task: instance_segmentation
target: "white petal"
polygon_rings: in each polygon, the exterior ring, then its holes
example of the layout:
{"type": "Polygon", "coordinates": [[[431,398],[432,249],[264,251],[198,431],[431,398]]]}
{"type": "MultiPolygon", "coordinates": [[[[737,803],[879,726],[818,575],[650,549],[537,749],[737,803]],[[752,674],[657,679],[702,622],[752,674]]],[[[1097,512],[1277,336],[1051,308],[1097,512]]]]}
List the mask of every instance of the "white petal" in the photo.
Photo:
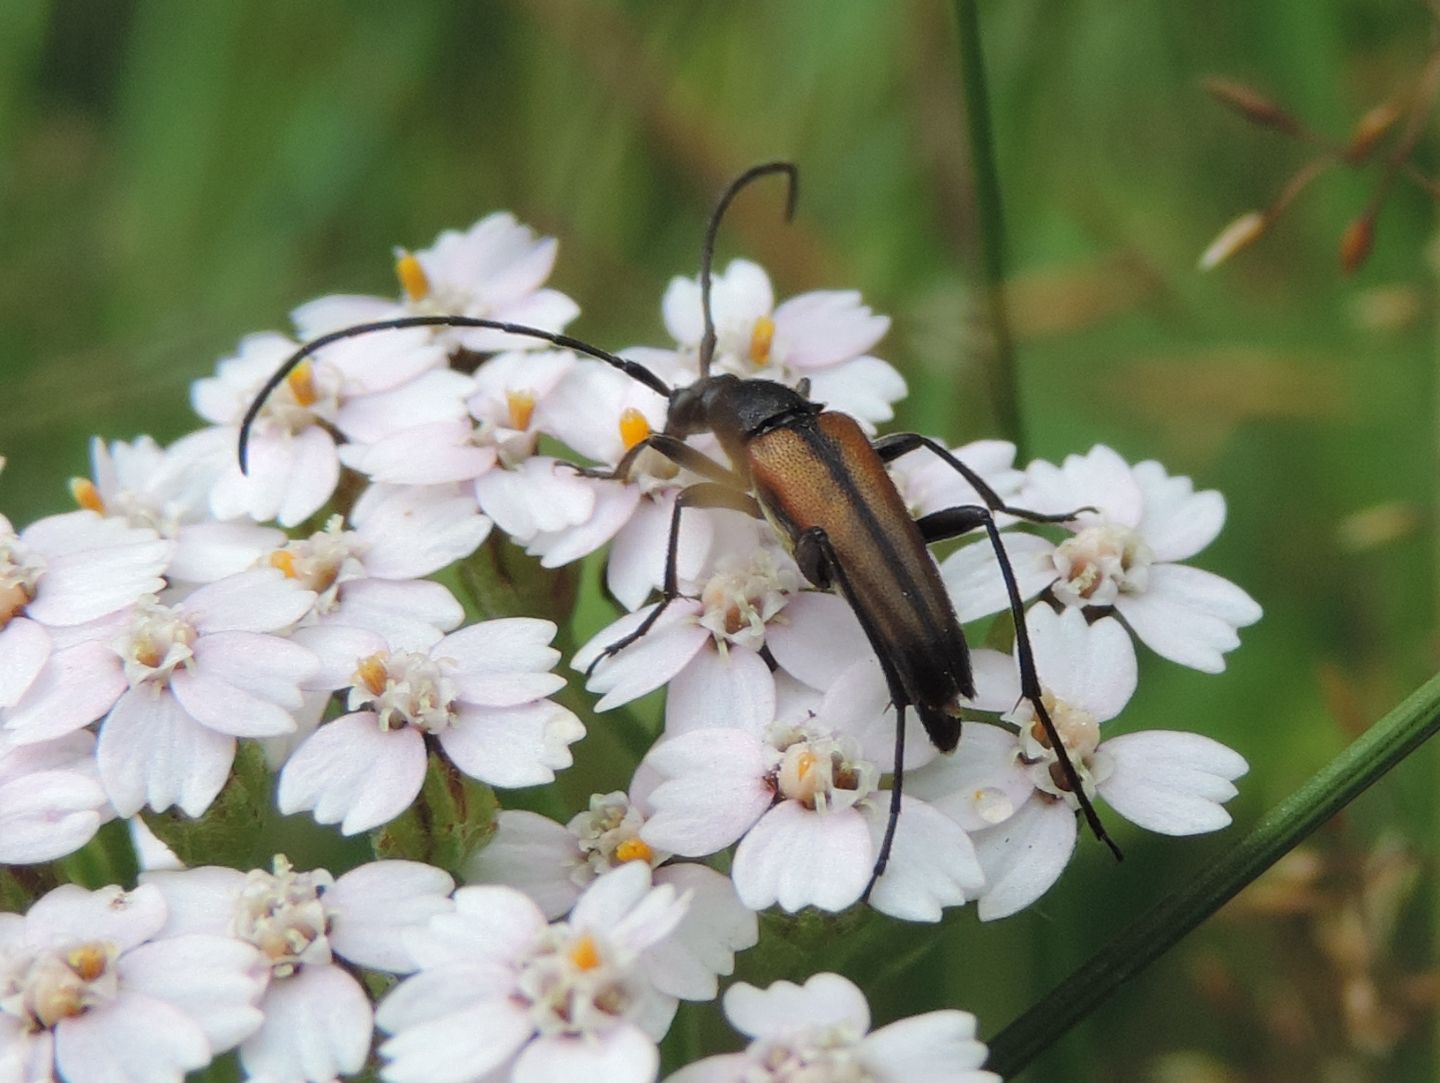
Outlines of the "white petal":
{"type": "MultiPolygon", "coordinates": [[[[963,623],[1009,608],[1009,597],[992,547],[987,538],[980,538],[956,551],[942,561],[940,566],[942,577],[955,605],[958,617],[963,623]]],[[[1037,594],[1057,578],[1053,557],[1056,545],[1041,536],[1019,532],[1009,532],[1002,537],[1005,551],[1015,573],[1018,588],[1022,599],[1028,599],[1037,594]]]]}
{"type": "Polygon", "coordinates": [[[848,414],[857,420],[865,432],[874,434],[877,423],[888,421],[894,416],[891,404],[906,396],[907,383],[897,370],[887,362],[871,356],[860,356],[822,370],[810,370],[812,401],[823,402],[833,410],[848,414]]]}
{"type": "Polygon", "coordinates": [[[397,972],[409,971],[415,965],[405,944],[404,929],[424,925],[432,916],[453,910],[449,895],[455,883],[443,870],[418,862],[400,860],[383,860],[362,865],[339,877],[324,899],[333,924],[328,936],[335,951],[347,960],[369,968],[397,972]]]}
{"type": "MultiPolygon", "coordinates": [[[[474,1007],[437,1016],[419,1024],[406,1027],[381,1046],[381,1053],[390,1060],[383,1071],[384,1078],[392,1083],[471,1083],[508,1058],[531,1037],[534,1027],[524,1006],[504,999],[484,1000],[474,1007]]],[[[385,1006],[383,1002],[376,1017],[385,1026],[385,1006]]]]}
{"type": "Polygon", "coordinates": [[[455,912],[435,915],[428,923],[426,936],[409,940],[417,964],[428,968],[455,962],[474,964],[509,964],[523,956],[547,926],[545,918],[532,901],[515,889],[487,885],[458,888],[454,894],[455,912]]]}
{"type": "Polygon", "coordinates": [[[573,759],[568,746],[584,736],[585,728],[571,711],[549,700],[502,708],[460,708],[455,725],[440,733],[440,741],[446,753],[463,772],[494,785],[508,787],[538,785],[554,781],[554,771],[571,766],[573,759]]]}
{"type": "Polygon", "coordinates": [[[372,484],[357,502],[350,516],[366,546],[364,562],[368,574],[387,579],[409,579],[429,575],[473,553],[490,532],[491,522],[480,513],[472,497],[457,486],[394,487],[372,484]]]}
{"type": "Polygon", "coordinates": [[[1139,525],[1142,507],[1141,488],[1122,457],[1105,445],[1096,445],[1083,456],[1071,454],[1059,467],[1040,460],[1030,463],[1026,470],[1026,486],[1016,498],[1018,506],[1048,514],[1067,513],[1088,505],[1097,509],[1099,513],[1084,512],[1077,517],[1077,524],[1081,526],[1104,519],[1130,527],[1139,525]]]}
{"type": "Polygon", "coordinates": [[[652,1083],[658,1073],[659,1057],[655,1042],[634,1025],[622,1022],[603,1035],[577,1037],[561,1035],[540,1037],[525,1048],[515,1066],[512,1083],[571,1083],[586,1079],[608,1083],[652,1083]]]}
{"type": "Polygon", "coordinates": [[[5,727],[19,741],[47,740],[77,730],[102,717],[128,687],[118,655],[108,643],[90,641],[54,653],[18,704],[5,714],[5,727]]]}
{"type": "Polygon", "coordinates": [[[237,632],[206,637],[196,646],[197,667],[172,674],[171,691],[190,717],[211,729],[234,736],[265,737],[294,731],[295,721],[285,708],[271,701],[271,697],[284,700],[297,709],[301,704],[298,681],[315,669],[315,659],[303,648],[275,637],[237,632]],[[257,690],[238,686],[232,679],[264,682],[257,690]],[[257,666],[252,675],[242,671],[252,661],[257,666]],[[286,677],[297,672],[303,675],[287,683],[286,677]]]}
{"type": "Polygon", "coordinates": [[[289,626],[305,615],[315,603],[315,592],[301,588],[296,581],[286,578],[278,569],[266,568],[248,571],[202,586],[187,596],[178,608],[202,633],[226,631],[273,632],[289,626]]]}
{"type": "Polygon", "coordinates": [[[854,808],[821,814],[807,809],[795,801],[782,801],[764,815],[739,843],[731,872],[741,900],[752,909],[761,910],[777,902],[789,913],[809,905],[837,912],[856,902],[870,878],[875,855],[866,821],[854,808]]]}
{"type": "Polygon", "coordinates": [[[805,591],[791,597],[777,620],[767,625],[766,644],[781,667],[811,687],[826,690],[854,660],[874,655],[869,641],[849,605],[837,595],[814,591],[805,591]]]}
{"type": "Polygon", "coordinates": [[[983,922],[1006,917],[1029,905],[1049,890],[1063,871],[1074,849],[1077,833],[1075,815],[1066,804],[1036,795],[1013,816],[998,826],[976,833],[973,838],[988,885],[978,903],[978,915],[983,922]]]}
{"type": "Polygon", "coordinates": [[[465,882],[503,884],[519,889],[532,899],[551,921],[557,920],[573,907],[581,891],[574,877],[589,871],[575,837],[562,825],[536,813],[522,810],[501,810],[496,819],[496,832],[485,846],[471,857],[463,871],[465,882]]]}
{"type": "Polygon", "coordinates": [[[1019,745],[1016,735],[999,726],[970,722],[963,725],[961,739],[954,753],[937,756],[926,768],[905,777],[905,792],[924,800],[958,823],[964,830],[972,832],[992,827],[1013,815],[1029,798],[1035,788],[1019,759],[1019,745]]]}
{"type": "Polygon", "coordinates": [[[123,986],[171,1003],[201,1026],[214,1053],[231,1048],[259,1027],[263,1014],[254,1006],[266,984],[266,977],[259,953],[251,945],[232,938],[193,934],[170,937],[144,944],[123,955],[117,964],[123,986]]]}
{"type": "Polygon", "coordinates": [[[587,479],[576,476],[572,470],[558,466],[554,460],[536,457],[524,461],[514,469],[496,469],[475,479],[475,492],[480,508],[507,534],[516,541],[527,542],[539,533],[559,530],[586,522],[594,510],[595,495],[587,479]]]}
{"type": "Polygon", "coordinates": [[[717,994],[716,976],[733,973],[735,952],[753,947],[758,940],[758,922],[755,914],[741,902],[729,878],[703,865],[692,863],[672,863],[655,870],[654,883],[672,886],[680,897],[689,892],[690,901],[684,917],[671,935],[653,945],[644,954],[646,970],[656,987],[667,994],[690,1000],[712,1000],[717,994]]]}
{"type": "Polygon", "coordinates": [[[1100,794],[1121,816],[1151,831],[1178,836],[1216,830],[1229,824],[1232,817],[1220,806],[1238,793],[1232,782],[1249,770],[1244,758],[1221,743],[1198,734],[1161,731],[1149,731],[1124,735],[1103,743],[1099,750],[1113,765],[1109,777],[1098,786],[1100,794]]]}
{"type": "Polygon", "coordinates": [[[73,771],[38,771],[26,777],[0,783],[0,864],[28,864],[51,860],[76,851],[93,837],[101,822],[99,810],[106,802],[105,794],[97,782],[73,771]]]}
{"type": "Polygon", "coordinates": [[[44,627],[33,620],[17,617],[0,629],[0,708],[8,707],[18,701],[38,674],[51,654],[51,639],[44,627]]]}
{"type": "Polygon", "coordinates": [[[241,573],[252,567],[262,554],[284,545],[286,536],[283,532],[248,522],[202,522],[183,525],[176,536],[177,549],[166,575],[171,579],[197,583],[208,583],[241,573]]]}
{"type": "Polygon", "coordinates": [[[541,531],[531,537],[526,547],[527,554],[541,557],[542,566],[549,568],[561,567],[594,552],[612,539],[631,518],[642,499],[638,487],[603,479],[588,479],[591,484],[593,496],[592,512],[585,521],[553,532],[541,531]]]}
{"type": "Polygon", "coordinates": [[[1034,651],[1036,665],[1042,686],[1067,704],[1085,709],[1102,723],[1118,715],[1134,693],[1138,678],[1138,668],[1133,645],[1128,634],[1118,621],[1106,617],[1090,625],[1079,608],[1068,607],[1058,615],[1045,604],[1030,608],[1026,620],[1034,651]]]}
{"type": "Polygon", "coordinates": [[[686,856],[705,856],[729,845],[754,824],[775,799],[766,777],[778,759],[776,752],[753,735],[737,729],[696,731],[660,743],[651,750],[644,762],[667,778],[649,795],[653,813],[640,832],[649,845],[686,856]]]}
{"type": "Polygon", "coordinates": [[[551,621],[533,618],[515,617],[480,622],[448,635],[431,655],[453,661],[456,678],[461,681],[498,674],[508,674],[551,669],[559,659],[561,653],[549,646],[556,633],[556,625],[551,621]]]}
{"type": "MultiPolygon", "coordinates": [[[[901,808],[887,869],[876,883],[868,901],[875,909],[907,921],[939,921],[944,907],[960,905],[979,894],[984,885],[984,877],[971,840],[954,821],[922,801],[902,796],[901,808]]],[[[889,814],[889,792],[877,791],[861,810],[869,827],[874,854],[879,853],[889,814]]]]}
{"type": "Polygon", "coordinates": [[[287,814],[310,809],[318,823],[340,823],[342,833],[349,836],[387,822],[405,810],[420,791],[426,767],[426,754],[420,733],[408,727],[387,732],[380,729],[375,713],[358,711],[320,726],[293,754],[282,769],[276,798],[279,809],[287,814]]]}
{"type": "Polygon", "coordinates": [[[1218,535],[1226,516],[1225,500],[1219,492],[1211,490],[1196,493],[1189,477],[1170,477],[1159,463],[1152,460],[1136,464],[1132,472],[1143,496],[1143,511],[1138,530],[1152,550],[1157,561],[1166,562],[1181,561],[1201,551],[1218,535]]]}
{"type": "Polygon", "coordinates": [[[669,737],[694,730],[730,726],[760,734],[775,718],[775,682],[767,664],[757,652],[734,647],[723,654],[707,646],[696,653],[690,663],[671,681],[666,697],[665,730],[669,737]]]}
{"type": "Polygon", "coordinates": [[[305,966],[291,976],[271,982],[264,999],[265,1022],[262,1028],[241,1045],[240,1058],[250,1078],[284,1080],[330,1080],[338,1075],[359,1072],[369,1052],[373,1021],[369,998],[353,978],[335,965],[305,966]]]}
{"type": "Polygon", "coordinates": [[[422,580],[392,581],[373,577],[341,584],[340,603],[328,620],[334,623],[363,628],[384,636],[394,650],[427,651],[441,639],[444,631],[458,626],[464,618],[463,608],[443,584],[422,580]]]}
{"type": "Polygon", "coordinates": [[[943,1010],[899,1020],[868,1035],[861,1041],[858,1052],[860,1061],[879,1083],[1000,1083],[1000,1077],[993,1073],[979,1070],[987,1057],[987,1048],[976,1037],[976,1018],[968,1012],[943,1010]]]}
{"type": "MultiPolygon", "coordinates": [[[[607,586],[618,601],[629,610],[637,609],[653,591],[662,585],[673,504],[677,490],[670,490],[659,499],[652,497],[639,501],[630,520],[615,536],[607,568],[607,586]]],[[[710,553],[713,531],[709,516],[693,509],[682,515],[677,550],[677,574],[682,583],[698,576],[710,553]]]]}
{"type": "Polygon", "coordinates": [[[319,668],[299,686],[304,690],[327,692],[354,684],[358,661],[388,650],[390,645],[381,634],[365,629],[327,623],[299,628],[290,637],[290,641],[309,650],[319,662],[319,668]]]}
{"type": "Polygon", "coordinates": [[[1151,566],[1149,588],[1144,594],[1121,594],[1115,605],[1138,637],[1156,653],[1180,664],[1206,672],[1221,672],[1225,666],[1223,654],[1240,644],[1236,628],[1254,623],[1261,615],[1261,609],[1244,590],[1215,574],[1183,565],[1163,564],[1151,566]]]}
{"type": "Polygon", "coordinates": [[[143,873],[142,881],[158,890],[163,896],[168,917],[163,930],[163,936],[198,933],[216,936],[229,936],[234,919],[236,902],[246,883],[246,874],[238,870],[217,866],[202,866],[197,868],[164,870],[143,873]]]}
{"type": "Polygon", "coordinates": [[[76,1083],[98,1080],[110,1083],[179,1083],[186,1072],[207,1065],[213,1056],[203,1030],[176,1007],[138,993],[129,993],[103,1009],[61,1020],[55,1031],[55,1057],[61,1078],[76,1083]]]}
{"type": "Polygon", "coordinates": [[[796,368],[815,368],[832,365],[866,353],[885,335],[891,325],[888,317],[876,315],[862,302],[858,291],[812,291],[786,300],[775,309],[774,353],[796,368]]]}
{"type": "MultiPolygon", "coordinates": [[[[373,445],[408,432],[420,444],[429,444],[433,436],[436,447],[463,447],[461,440],[470,431],[464,399],[475,390],[473,378],[449,369],[441,369],[425,373],[414,380],[382,393],[362,396],[344,401],[335,417],[335,426],[352,441],[361,445],[373,445]]],[[[407,469],[404,463],[395,463],[395,472],[403,474],[407,469]]],[[[398,450],[399,442],[387,444],[387,452],[398,450]]]]}
{"type": "Polygon", "coordinates": [[[177,804],[187,815],[198,817],[207,809],[225,783],[234,757],[234,738],[211,730],[192,719],[169,693],[154,694],[154,689],[144,687],[124,693],[102,725],[97,746],[97,760],[101,779],[113,806],[122,817],[132,815],[147,805],[158,812],[177,804]]]}
{"type": "Polygon", "coordinates": [[[723,1002],[726,1016],[737,1030],[751,1038],[767,1038],[812,1028],[840,1027],[861,1034],[868,1030],[870,1019],[869,1007],[863,992],[849,980],[838,974],[823,972],[811,976],[802,987],[788,981],[776,981],[764,990],[740,981],[727,990],[723,1002]]]}
{"type": "Polygon", "coordinates": [[[132,949],[160,931],[166,920],[164,899],[158,889],[144,884],[128,892],[114,885],[91,892],[75,885],[62,885],[46,894],[32,906],[23,923],[24,943],[34,947],[51,946],[86,938],[98,938],[112,941],[122,954],[132,949]]]}
{"type": "MultiPolygon", "coordinates": [[[[659,687],[681,671],[712,637],[709,631],[694,622],[700,603],[683,599],[671,604],[647,634],[617,654],[600,663],[586,685],[590,691],[604,693],[595,707],[598,712],[624,704],[659,687]]],[[[643,621],[650,611],[648,607],[619,620],[597,635],[576,654],[572,666],[581,671],[609,645],[614,643],[643,621]]]]}

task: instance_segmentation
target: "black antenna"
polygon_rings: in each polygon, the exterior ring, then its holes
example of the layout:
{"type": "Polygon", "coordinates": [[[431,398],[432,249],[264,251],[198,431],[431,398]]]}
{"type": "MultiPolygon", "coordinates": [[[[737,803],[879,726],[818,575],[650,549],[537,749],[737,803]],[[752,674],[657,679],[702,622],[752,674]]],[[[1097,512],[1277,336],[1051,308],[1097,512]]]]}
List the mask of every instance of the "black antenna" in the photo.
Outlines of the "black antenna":
{"type": "Polygon", "coordinates": [[[699,353],[699,371],[701,380],[708,377],[716,342],[716,337],[711,308],[712,263],[718,229],[729,206],[738,193],[756,179],[772,173],[785,173],[788,179],[785,219],[788,223],[793,217],[798,194],[798,167],[792,162],[776,160],[753,166],[732,181],[720,198],[708,224],[700,259],[700,279],[704,327],[699,353]]]}
{"type": "Polygon", "coordinates": [[[554,345],[604,361],[668,399],[673,392],[660,378],[638,363],[627,360],[571,336],[524,325],[467,316],[437,315],[404,317],[352,326],[326,334],[307,343],[290,356],[267,380],[255,397],[241,422],[238,444],[238,459],[242,473],[248,473],[248,441],[253,424],[269,396],[301,362],[322,348],[335,342],[376,332],[419,327],[437,327],[441,326],[491,329],[550,342],[554,345]]]}

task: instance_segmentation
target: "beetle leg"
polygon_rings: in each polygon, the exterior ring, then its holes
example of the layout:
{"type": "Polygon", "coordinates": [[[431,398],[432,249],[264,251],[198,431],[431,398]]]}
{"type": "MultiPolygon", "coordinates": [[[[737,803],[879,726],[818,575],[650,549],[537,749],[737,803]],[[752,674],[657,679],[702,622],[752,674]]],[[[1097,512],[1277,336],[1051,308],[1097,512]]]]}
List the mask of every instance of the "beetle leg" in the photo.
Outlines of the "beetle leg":
{"type": "Polygon", "coordinates": [[[682,490],[677,496],[673,507],[667,544],[666,563],[661,602],[636,629],[607,646],[585,670],[587,681],[598,664],[634,643],[650,631],[666,608],[680,596],[677,565],[680,517],[684,508],[729,508],[760,518],[762,513],[758,502],[746,492],[718,482],[701,482],[682,490]]]}
{"type": "Polygon", "coordinates": [[[979,506],[960,506],[931,514],[917,521],[927,542],[954,537],[984,525],[1006,586],[1015,633],[1016,650],[1020,673],[1022,695],[1030,701],[1055,752],[1062,771],[1095,837],[1106,844],[1118,860],[1124,858],[1119,848],[1107,833],[1093,804],[1084,790],[1074,765],[1042,700],[1042,691],[1025,620],[1024,607],[1012,567],[990,510],[979,506]]]}
{"type": "Polygon", "coordinates": [[[739,475],[678,438],[664,433],[653,433],[629,448],[614,468],[592,467],[587,468],[569,464],[580,476],[610,480],[628,481],[630,472],[637,458],[645,449],[653,449],[679,466],[711,481],[738,490],[746,489],[746,483],[739,475]]]}
{"type": "Polygon", "coordinates": [[[915,433],[896,433],[877,439],[872,445],[883,461],[888,463],[923,446],[942,459],[957,472],[974,488],[991,512],[1002,512],[1034,523],[1064,523],[1072,521],[1080,512],[1093,512],[1098,509],[1087,506],[1065,513],[1041,513],[1026,509],[1008,506],[978,474],[936,441],[915,433]]]}
{"type": "MultiPolygon", "coordinates": [[[[903,763],[906,713],[910,700],[883,649],[883,639],[861,608],[852,607],[879,660],[897,715],[890,804],[886,828],[871,876],[859,900],[867,901],[876,882],[887,866],[900,814],[904,772],[903,763]]],[[[810,527],[796,538],[794,554],[805,576],[818,586],[838,586],[840,593],[848,598],[849,592],[844,567],[838,559],[826,532],[818,527],[810,527]]]]}

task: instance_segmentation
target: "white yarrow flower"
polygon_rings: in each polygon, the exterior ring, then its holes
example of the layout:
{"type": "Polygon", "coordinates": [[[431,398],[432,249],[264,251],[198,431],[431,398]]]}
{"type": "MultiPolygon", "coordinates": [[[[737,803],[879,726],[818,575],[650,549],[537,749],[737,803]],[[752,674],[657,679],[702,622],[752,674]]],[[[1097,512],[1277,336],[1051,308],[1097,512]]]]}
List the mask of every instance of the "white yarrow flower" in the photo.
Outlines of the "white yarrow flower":
{"type": "Polygon", "coordinates": [[[705,1058],[667,1077],[667,1083],[951,1083],[1000,1083],[997,1074],[982,1069],[988,1050],[978,1038],[975,1016],[958,1010],[943,1010],[910,1017],[871,1031],[869,1009],[863,992],[847,979],[834,973],[819,973],[801,985],[779,980],[764,990],[740,981],[726,991],[724,1011],[734,1027],[752,1040],[745,1052],[705,1058]]]}

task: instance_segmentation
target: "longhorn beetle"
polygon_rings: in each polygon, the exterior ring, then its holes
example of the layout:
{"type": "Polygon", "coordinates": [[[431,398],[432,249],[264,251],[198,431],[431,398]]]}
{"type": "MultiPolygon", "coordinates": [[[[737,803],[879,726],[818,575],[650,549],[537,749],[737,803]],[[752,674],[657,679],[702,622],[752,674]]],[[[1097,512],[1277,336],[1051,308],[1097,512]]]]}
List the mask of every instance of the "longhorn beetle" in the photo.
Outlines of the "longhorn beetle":
{"type": "Polygon", "coordinates": [[[1041,523],[1067,521],[1073,515],[1046,515],[1008,506],[977,474],[936,441],[914,433],[893,434],[871,442],[854,419],[808,399],[808,379],[797,386],[710,372],[717,341],[711,306],[712,264],[717,232],[731,201],[751,182],[770,173],[787,176],[787,220],[793,215],[799,172],[792,163],[777,161],[756,165],[736,178],[723,193],[708,223],[701,254],[700,277],[704,327],[696,381],[672,389],[645,367],[570,336],[533,327],[458,315],[401,317],[344,328],[310,341],[282,364],[261,389],[240,424],[239,463],[245,471],[248,433],[269,394],[307,357],[332,342],[375,332],[425,326],[489,328],[541,340],[608,363],[667,399],[666,426],[631,447],[613,470],[584,470],[587,475],[625,480],[639,453],[649,448],[704,479],[679,492],[672,511],[661,602],[635,630],[609,645],[597,661],[617,653],[646,634],[669,604],[679,597],[677,554],[680,518],[684,508],[731,508],[769,521],[812,586],[839,593],[852,608],[878,658],[897,717],[889,820],[869,886],[885,869],[900,813],[906,710],[913,706],[934,746],[945,752],[956,748],[962,723],[947,709],[975,692],[967,646],[952,604],[926,545],[983,529],[995,553],[1008,595],[1023,696],[1032,704],[1070,791],[1074,793],[1092,831],[1120,859],[1120,850],[1106,832],[1044,704],[1017,584],[993,515],[998,512],[1041,523]],[[961,475],[985,503],[954,507],[912,519],[884,464],[924,447],[961,475]],[[725,466],[684,442],[686,436],[713,433],[730,461],[725,466]]]}

